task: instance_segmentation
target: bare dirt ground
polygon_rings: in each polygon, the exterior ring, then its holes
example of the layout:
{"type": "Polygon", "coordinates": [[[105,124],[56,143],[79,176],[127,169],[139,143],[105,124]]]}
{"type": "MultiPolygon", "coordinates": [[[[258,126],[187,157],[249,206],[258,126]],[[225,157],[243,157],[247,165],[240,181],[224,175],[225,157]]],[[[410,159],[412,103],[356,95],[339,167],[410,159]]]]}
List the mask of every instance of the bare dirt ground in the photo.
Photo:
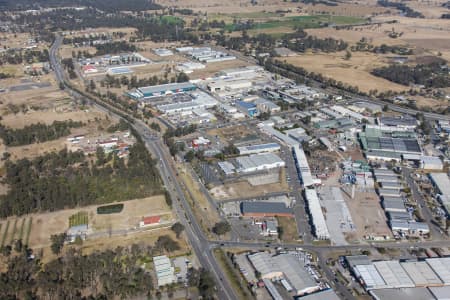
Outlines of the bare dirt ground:
{"type": "Polygon", "coordinates": [[[275,183],[262,185],[258,185],[258,188],[255,189],[255,187],[249,184],[246,180],[233,183],[226,183],[222,185],[214,187],[210,190],[210,194],[218,201],[222,200],[240,198],[244,198],[262,196],[269,193],[278,192],[287,192],[289,188],[280,171],[280,183],[275,183]]]}
{"type": "MultiPolygon", "coordinates": [[[[0,35],[0,47],[2,48],[6,46],[8,48],[20,48],[29,46],[32,45],[28,43],[29,39],[33,38],[33,36],[28,33],[17,33],[1,32],[0,35]]],[[[34,44],[38,47],[34,49],[43,49],[48,47],[45,43],[40,43],[40,42],[36,44],[34,44]]]]}
{"type": "Polygon", "coordinates": [[[364,239],[365,236],[371,236],[378,237],[387,236],[392,237],[392,234],[387,224],[385,215],[381,206],[378,196],[373,192],[360,192],[356,191],[354,199],[350,199],[346,193],[343,193],[344,196],[356,227],[356,236],[348,236],[349,240],[357,239],[358,240],[364,239]]]}
{"type": "Polygon", "coordinates": [[[372,53],[358,52],[352,53],[351,60],[344,60],[344,52],[327,54],[323,53],[308,53],[293,57],[280,58],[290,63],[302,67],[309,71],[320,73],[327,77],[334,79],[353,86],[358,86],[360,90],[367,92],[370,90],[387,91],[387,90],[400,91],[406,90],[408,88],[403,86],[375,76],[371,75],[370,72],[373,68],[386,65],[382,60],[380,56],[372,53]]]}

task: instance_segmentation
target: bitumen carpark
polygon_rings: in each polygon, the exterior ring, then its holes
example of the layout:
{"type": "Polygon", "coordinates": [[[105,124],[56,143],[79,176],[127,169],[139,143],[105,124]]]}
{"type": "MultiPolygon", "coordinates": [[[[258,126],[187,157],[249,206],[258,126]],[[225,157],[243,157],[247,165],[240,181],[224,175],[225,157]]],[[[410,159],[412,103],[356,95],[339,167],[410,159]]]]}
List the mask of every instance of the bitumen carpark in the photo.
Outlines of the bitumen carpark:
{"type": "Polygon", "coordinates": [[[25,83],[17,85],[12,86],[7,89],[11,92],[27,91],[28,90],[44,88],[52,86],[51,85],[51,83],[47,82],[37,82],[39,83],[33,82],[28,82],[30,83],[25,83]]]}

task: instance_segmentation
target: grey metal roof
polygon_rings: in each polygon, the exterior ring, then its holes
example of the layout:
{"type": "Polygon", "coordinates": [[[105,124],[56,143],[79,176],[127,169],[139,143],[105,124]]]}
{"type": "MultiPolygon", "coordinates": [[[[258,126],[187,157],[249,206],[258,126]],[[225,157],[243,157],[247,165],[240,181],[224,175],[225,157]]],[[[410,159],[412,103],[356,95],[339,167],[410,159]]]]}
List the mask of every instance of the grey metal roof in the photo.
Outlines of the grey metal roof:
{"type": "Polygon", "coordinates": [[[183,82],[185,83],[172,83],[160,85],[150,86],[138,88],[139,91],[144,94],[155,93],[159,93],[168,91],[173,90],[189,88],[195,88],[195,85],[192,84],[188,82],[183,82]]]}
{"type": "Polygon", "coordinates": [[[273,214],[280,213],[292,213],[291,209],[286,207],[284,203],[271,202],[263,201],[254,201],[250,202],[243,202],[241,206],[243,214],[250,213],[275,213],[273,214]]]}

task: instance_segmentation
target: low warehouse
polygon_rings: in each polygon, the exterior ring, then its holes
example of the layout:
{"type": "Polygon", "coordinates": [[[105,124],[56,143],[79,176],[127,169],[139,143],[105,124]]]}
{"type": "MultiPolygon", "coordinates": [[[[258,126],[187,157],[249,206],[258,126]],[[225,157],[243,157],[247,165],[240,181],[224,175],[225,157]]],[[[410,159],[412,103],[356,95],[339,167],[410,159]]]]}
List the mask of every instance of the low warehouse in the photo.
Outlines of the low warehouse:
{"type": "Polygon", "coordinates": [[[273,217],[278,216],[293,217],[294,215],[292,209],[287,207],[284,203],[277,202],[257,201],[252,202],[243,202],[241,205],[242,214],[246,217],[256,217],[254,218],[263,217],[273,217]]]}
{"type": "Polygon", "coordinates": [[[262,154],[254,154],[249,156],[245,156],[239,157],[236,160],[239,166],[239,172],[243,173],[247,173],[260,171],[277,168],[284,167],[285,163],[280,157],[275,154],[271,153],[264,153],[262,154]]]}

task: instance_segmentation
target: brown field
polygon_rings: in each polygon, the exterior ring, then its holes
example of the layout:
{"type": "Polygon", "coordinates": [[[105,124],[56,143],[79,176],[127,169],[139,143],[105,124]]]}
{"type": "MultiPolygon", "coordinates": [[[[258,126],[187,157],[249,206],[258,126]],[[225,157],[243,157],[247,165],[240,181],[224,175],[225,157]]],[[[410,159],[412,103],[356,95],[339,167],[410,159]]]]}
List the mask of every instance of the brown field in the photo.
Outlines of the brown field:
{"type": "Polygon", "coordinates": [[[322,53],[310,53],[304,54],[294,57],[280,58],[287,62],[304,68],[309,71],[319,73],[325,76],[336,80],[352,86],[358,86],[360,90],[368,92],[370,90],[376,89],[379,91],[385,91],[389,90],[398,91],[406,90],[408,88],[403,86],[375,76],[371,75],[370,72],[373,68],[386,65],[382,60],[381,56],[370,53],[358,52],[352,53],[351,60],[346,60],[342,57],[346,54],[342,52],[340,53],[332,53],[328,54],[322,53]]]}
{"type": "Polygon", "coordinates": [[[230,126],[217,129],[212,129],[206,132],[210,136],[216,136],[216,135],[222,140],[226,142],[229,142],[237,137],[242,138],[253,133],[249,129],[249,128],[243,125],[237,125],[235,126],[230,126]]]}
{"type": "MultiPolygon", "coordinates": [[[[95,233],[99,234],[98,238],[105,237],[109,237],[109,231],[114,234],[124,235],[126,231],[134,229],[139,223],[142,217],[154,215],[163,215],[162,222],[166,222],[168,227],[173,218],[170,209],[166,204],[164,196],[156,196],[147,198],[127,201],[124,202],[124,209],[120,214],[104,215],[97,215],[96,210],[97,206],[90,206],[74,209],[70,209],[54,212],[34,214],[20,217],[11,217],[5,220],[1,220],[2,228],[0,236],[1,239],[9,219],[10,224],[6,240],[7,241],[18,238],[19,234],[19,227],[13,233],[12,226],[17,219],[17,224],[21,224],[23,219],[27,220],[32,219],[32,223],[29,242],[30,248],[44,248],[50,246],[50,235],[61,233],[68,229],[70,216],[80,211],[88,212],[89,220],[89,226],[95,233]]],[[[95,242],[96,238],[91,240],[95,242]]]]}
{"type": "Polygon", "coordinates": [[[278,225],[279,227],[283,228],[282,241],[288,242],[292,242],[297,241],[299,236],[298,233],[295,219],[294,218],[284,217],[277,217],[278,225]]]}
{"type": "Polygon", "coordinates": [[[289,188],[287,184],[284,179],[283,170],[280,173],[280,183],[275,183],[262,185],[258,185],[256,189],[249,182],[245,180],[232,183],[226,183],[222,185],[210,189],[210,193],[217,201],[223,200],[239,198],[244,198],[262,196],[269,193],[276,192],[287,192],[289,188]]]}
{"type": "MultiPolygon", "coordinates": [[[[29,46],[28,41],[29,39],[33,37],[33,36],[28,33],[17,33],[1,32],[0,35],[0,46],[2,49],[5,45],[8,48],[20,48],[29,46]]],[[[42,49],[47,48],[48,44],[47,46],[45,43],[38,43],[36,48],[34,49],[42,49]]]]}
{"type": "Polygon", "coordinates": [[[378,197],[374,192],[360,192],[356,191],[354,199],[349,199],[345,193],[342,194],[346,196],[346,201],[356,228],[356,233],[350,234],[347,237],[350,242],[354,240],[360,240],[364,238],[364,236],[370,235],[377,236],[387,236],[392,237],[392,234],[386,222],[386,218],[378,197]]]}

